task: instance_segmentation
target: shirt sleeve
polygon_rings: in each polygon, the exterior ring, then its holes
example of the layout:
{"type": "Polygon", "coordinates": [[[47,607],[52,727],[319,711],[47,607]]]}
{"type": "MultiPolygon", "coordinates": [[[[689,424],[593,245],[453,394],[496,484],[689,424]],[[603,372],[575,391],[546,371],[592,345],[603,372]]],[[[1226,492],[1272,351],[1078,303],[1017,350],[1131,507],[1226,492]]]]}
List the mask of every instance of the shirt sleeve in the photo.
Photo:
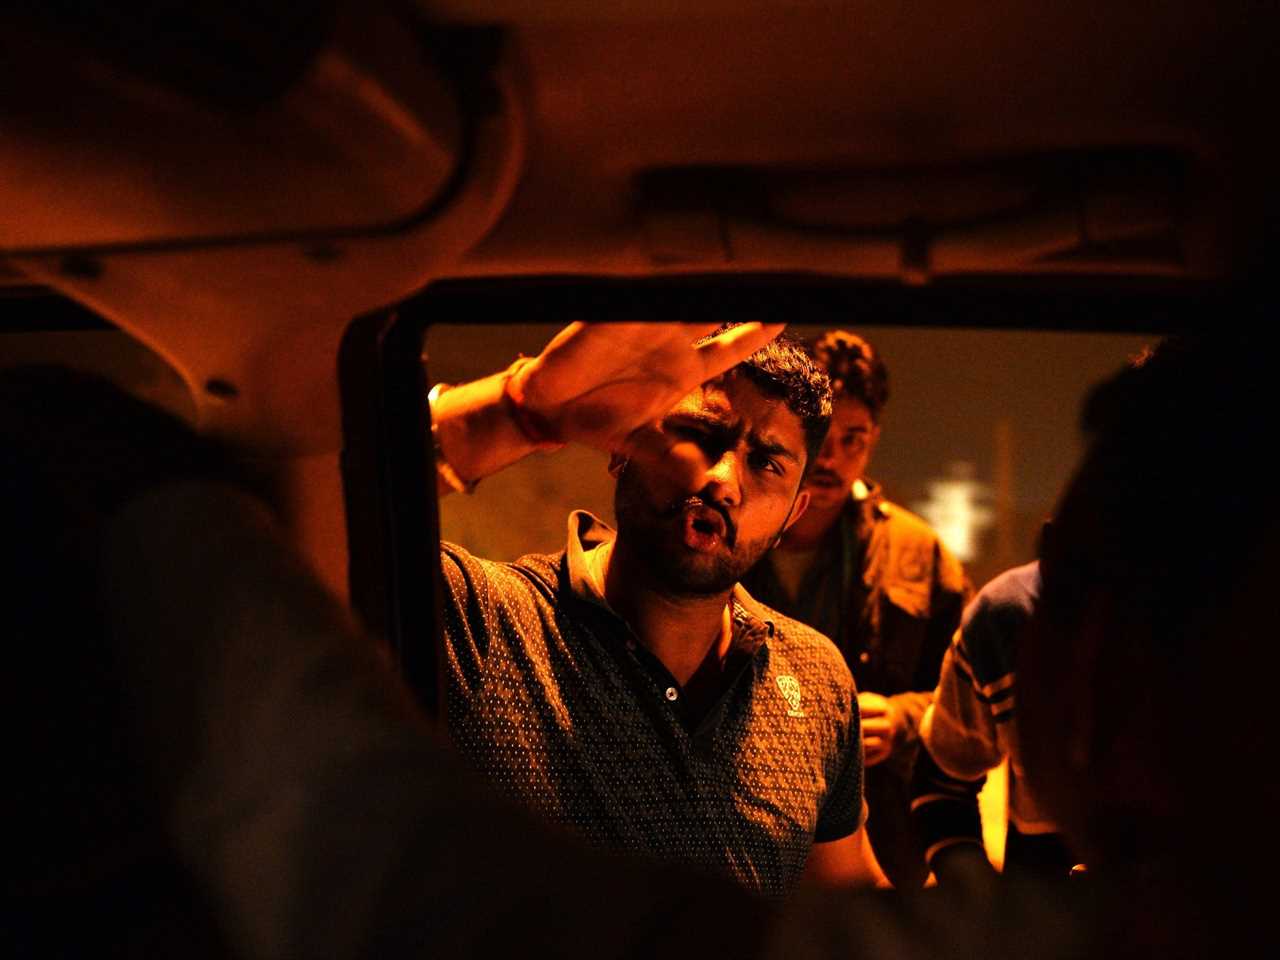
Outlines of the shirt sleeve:
{"type": "Polygon", "coordinates": [[[1014,674],[1006,654],[1010,644],[1002,634],[998,618],[990,615],[992,609],[980,601],[946,653],[932,707],[921,731],[923,741],[940,768],[950,776],[966,780],[979,779],[1004,759],[998,728],[1012,716],[1014,685],[1014,674]]]}
{"type": "Polygon", "coordinates": [[[1010,638],[1002,635],[1006,625],[980,596],[945,654],[934,699],[921,724],[922,748],[911,783],[911,816],[925,848],[926,861],[953,844],[965,842],[983,844],[977,797],[988,772],[1004,759],[998,727],[1009,719],[1013,703],[1013,677],[1010,638]]]}
{"type": "Polygon", "coordinates": [[[983,845],[981,817],[977,797],[985,781],[985,775],[971,781],[950,776],[937,765],[926,746],[919,752],[910,787],[910,808],[911,818],[923,847],[926,862],[932,863],[933,857],[942,850],[960,843],[983,845]]]}
{"type": "Polygon", "coordinates": [[[447,702],[450,721],[455,720],[458,711],[466,709],[472,695],[483,682],[486,659],[499,622],[500,589],[497,580],[497,564],[473,556],[462,547],[442,541],[440,545],[441,554],[442,588],[440,592],[441,618],[447,675],[447,702]]]}
{"type": "Polygon", "coordinates": [[[489,675],[488,665],[500,648],[507,655],[515,648],[540,643],[554,587],[547,579],[550,571],[529,566],[536,557],[525,557],[515,563],[500,563],[476,557],[458,545],[440,542],[442,581],[439,596],[446,666],[448,720],[452,725],[468,709],[472,697],[489,675]]]}
{"type": "Polygon", "coordinates": [[[840,746],[839,772],[820,812],[814,839],[816,843],[828,842],[840,839],[853,833],[861,827],[867,816],[863,785],[863,755],[859,715],[856,705],[856,696],[850,683],[847,719],[844,724],[845,735],[840,746]]]}

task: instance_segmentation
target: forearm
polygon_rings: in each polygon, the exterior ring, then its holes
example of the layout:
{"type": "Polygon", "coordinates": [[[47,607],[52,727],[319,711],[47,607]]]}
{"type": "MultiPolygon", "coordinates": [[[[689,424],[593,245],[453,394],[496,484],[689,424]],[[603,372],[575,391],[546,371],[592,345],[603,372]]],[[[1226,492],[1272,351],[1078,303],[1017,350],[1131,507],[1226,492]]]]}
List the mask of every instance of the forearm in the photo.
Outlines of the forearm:
{"type": "MultiPolygon", "coordinates": [[[[514,402],[509,395],[512,372],[523,372],[523,363],[482,379],[442,390],[431,405],[431,413],[438,452],[463,483],[474,483],[501,470],[537,450],[551,448],[557,444],[536,441],[513,416],[514,402]]],[[[454,490],[441,471],[437,470],[437,492],[442,495],[454,490]]]]}
{"type": "Polygon", "coordinates": [[[976,855],[986,862],[977,796],[986,779],[964,780],[951,776],[939,767],[927,748],[921,747],[911,785],[911,817],[925,850],[926,859],[940,882],[945,882],[947,877],[971,869],[970,863],[976,855]]]}
{"type": "Polygon", "coordinates": [[[892,886],[880,866],[869,841],[865,824],[852,834],[834,841],[815,843],[810,853],[801,881],[804,886],[831,887],[887,887],[892,886]]]}

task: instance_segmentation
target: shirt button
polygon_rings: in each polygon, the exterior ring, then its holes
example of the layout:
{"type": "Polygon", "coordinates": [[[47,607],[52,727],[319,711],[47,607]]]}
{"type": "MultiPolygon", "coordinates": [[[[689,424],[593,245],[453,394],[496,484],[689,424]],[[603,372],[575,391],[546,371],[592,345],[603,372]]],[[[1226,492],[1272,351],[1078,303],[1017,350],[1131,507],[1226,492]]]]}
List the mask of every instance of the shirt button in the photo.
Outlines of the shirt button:
{"type": "Polygon", "coordinates": [[[870,658],[869,652],[864,651],[860,653],[859,658],[859,662],[865,664],[869,662],[870,658]]]}
{"type": "Polygon", "coordinates": [[[665,696],[667,700],[673,702],[678,699],[678,690],[674,687],[668,687],[665,692],[665,696]]]}

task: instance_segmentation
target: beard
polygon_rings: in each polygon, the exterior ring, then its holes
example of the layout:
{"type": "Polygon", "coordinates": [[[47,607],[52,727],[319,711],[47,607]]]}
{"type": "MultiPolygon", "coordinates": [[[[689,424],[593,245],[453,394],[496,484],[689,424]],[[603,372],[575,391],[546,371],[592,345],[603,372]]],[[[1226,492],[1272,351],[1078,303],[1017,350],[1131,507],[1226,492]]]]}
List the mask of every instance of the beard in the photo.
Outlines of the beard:
{"type": "Polygon", "coordinates": [[[755,540],[740,541],[734,524],[724,509],[712,500],[696,496],[684,496],[663,502],[655,499],[634,467],[630,462],[619,475],[615,492],[615,513],[619,541],[643,568],[653,585],[667,595],[697,597],[721,594],[733,587],[773,545],[781,531],[755,540]],[[684,534],[690,513],[709,509],[719,513],[724,523],[724,531],[714,549],[706,552],[692,549],[685,543],[684,534]]]}

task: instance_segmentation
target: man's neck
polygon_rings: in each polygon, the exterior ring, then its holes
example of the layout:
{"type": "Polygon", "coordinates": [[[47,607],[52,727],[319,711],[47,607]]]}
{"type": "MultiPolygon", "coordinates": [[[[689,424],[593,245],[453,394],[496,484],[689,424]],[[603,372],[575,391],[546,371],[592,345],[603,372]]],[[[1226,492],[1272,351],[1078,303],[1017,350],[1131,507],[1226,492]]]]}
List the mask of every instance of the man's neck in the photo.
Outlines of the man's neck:
{"type": "Polygon", "coordinates": [[[729,604],[730,590],[710,596],[674,596],[655,587],[643,566],[632,558],[621,544],[615,542],[613,550],[602,559],[605,566],[603,580],[605,597],[611,608],[625,619],[641,644],[658,658],[683,688],[710,657],[722,661],[728,653],[731,639],[729,604]]]}

